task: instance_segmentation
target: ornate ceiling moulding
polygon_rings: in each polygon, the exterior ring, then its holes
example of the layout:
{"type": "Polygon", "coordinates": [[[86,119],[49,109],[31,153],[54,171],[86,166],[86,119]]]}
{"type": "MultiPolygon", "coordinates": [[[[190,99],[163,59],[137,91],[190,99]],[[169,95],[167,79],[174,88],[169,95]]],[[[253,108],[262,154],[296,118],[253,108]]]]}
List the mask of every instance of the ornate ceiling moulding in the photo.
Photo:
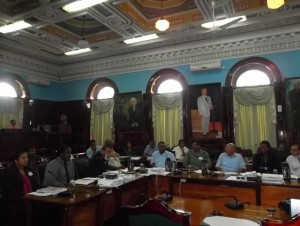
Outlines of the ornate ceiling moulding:
{"type": "Polygon", "coordinates": [[[300,31],[296,31],[283,34],[275,34],[267,36],[240,39],[236,37],[234,41],[229,41],[230,37],[225,41],[219,41],[209,45],[205,43],[193,43],[195,44],[176,50],[171,51],[172,47],[169,48],[169,51],[165,49],[160,49],[160,51],[150,53],[139,56],[133,57],[129,55],[122,56],[122,59],[112,58],[108,59],[104,62],[95,61],[62,67],[62,75],[61,80],[64,81],[80,79],[91,77],[102,77],[115,74],[120,74],[137,71],[176,66],[215,59],[226,59],[239,57],[252,56],[260,54],[279,52],[282,51],[295,50],[300,48],[300,31]]]}

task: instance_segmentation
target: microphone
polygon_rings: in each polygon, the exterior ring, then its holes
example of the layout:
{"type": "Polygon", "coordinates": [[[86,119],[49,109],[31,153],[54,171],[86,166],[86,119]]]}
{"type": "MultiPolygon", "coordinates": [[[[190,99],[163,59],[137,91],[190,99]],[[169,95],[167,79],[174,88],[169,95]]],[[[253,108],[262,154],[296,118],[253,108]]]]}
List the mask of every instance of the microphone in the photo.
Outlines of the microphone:
{"type": "Polygon", "coordinates": [[[233,198],[233,200],[225,203],[225,205],[227,208],[234,209],[239,209],[244,208],[244,203],[238,201],[237,197],[235,196],[206,196],[208,197],[203,197],[203,199],[221,198],[224,198],[229,197],[233,198]]]}

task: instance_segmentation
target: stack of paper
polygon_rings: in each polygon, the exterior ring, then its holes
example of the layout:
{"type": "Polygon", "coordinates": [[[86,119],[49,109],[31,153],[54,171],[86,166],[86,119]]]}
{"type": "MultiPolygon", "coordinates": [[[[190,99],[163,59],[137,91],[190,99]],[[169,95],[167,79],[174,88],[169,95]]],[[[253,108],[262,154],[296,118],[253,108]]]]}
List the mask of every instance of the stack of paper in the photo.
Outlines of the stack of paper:
{"type": "Polygon", "coordinates": [[[124,178],[111,179],[113,180],[102,178],[104,179],[99,179],[98,182],[98,186],[101,187],[107,188],[118,187],[126,182],[122,179],[124,178]]]}
{"type": "Polygon", "coordinates": [[[262,177],[262,183],[273,184],[284,184],[283,175],[273,174],[264,174],[266,173],[262,174],[261,179],[262,177]]]}
{"type": "Polygon", "coordinates": [[[49,187],[38,189],[37,191],[29,193],[30,195],[39,196],[46,196],[55,195],[61,192],[67,191],[67,188],[57,187],[50,187],[49,185],[49,187]]]}

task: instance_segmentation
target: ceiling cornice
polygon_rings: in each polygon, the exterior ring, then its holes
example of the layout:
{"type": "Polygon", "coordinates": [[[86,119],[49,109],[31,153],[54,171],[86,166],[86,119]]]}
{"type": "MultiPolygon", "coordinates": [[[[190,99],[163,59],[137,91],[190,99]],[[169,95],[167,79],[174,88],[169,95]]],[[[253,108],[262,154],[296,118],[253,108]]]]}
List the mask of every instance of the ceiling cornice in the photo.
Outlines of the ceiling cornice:
{"type": "Polygon", "coordinates": [[[290,26],[285,26],[281,28],[273,29],[253,33],[246,33],[232,36],[213,38],[209,40],[192,42],[160,48],[156,48],[123,55],[105,58],[106,59],[93,60],[61,66],[56,65],[32,58],[7,51],[3,49],[0,54],[0,65],[2,70],[26,75],[36,76],[46,80],[57,81],[66,81],[97,77],[105,77],[111,75],[160,68],[171,67],[206,61],[216,59],[226,59],[240,57],[255,56],[263,54],[300,49],[300,29],[299,25],[294,25],[290,26]]]}

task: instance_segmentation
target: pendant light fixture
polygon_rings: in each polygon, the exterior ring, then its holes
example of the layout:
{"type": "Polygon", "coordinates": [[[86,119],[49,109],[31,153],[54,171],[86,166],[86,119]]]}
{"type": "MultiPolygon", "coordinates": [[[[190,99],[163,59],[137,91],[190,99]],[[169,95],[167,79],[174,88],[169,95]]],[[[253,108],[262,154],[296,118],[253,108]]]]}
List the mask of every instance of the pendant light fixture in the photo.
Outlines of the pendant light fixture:
{"type": "Polygon", "coordinates": [[[166,31],[169,27],[170,25],[168,20],[163,18],[163,0],[161,0],[161,12],[162,14],[160,19],[156,21],[155,26],[156,29],[160,31],[166,31]]]}
{"type": "Polygon", "coordinates": [[[85,20],[85,16],[83,14],[82,19],[82,39],[78,41],[78,49],[67,52],[65,52],[65,55],[71,56],[69,55],[75,55],[88,52],[92,51],[89,47],[89,43],[85,38],[85,28],[84,24],[85,20]]]}
{"type": "Polygon", "coordinates": [[[267,5],[269,9],[276,9],[280,7],[285,3],[284,0],[267,0],[267,5]]]}

